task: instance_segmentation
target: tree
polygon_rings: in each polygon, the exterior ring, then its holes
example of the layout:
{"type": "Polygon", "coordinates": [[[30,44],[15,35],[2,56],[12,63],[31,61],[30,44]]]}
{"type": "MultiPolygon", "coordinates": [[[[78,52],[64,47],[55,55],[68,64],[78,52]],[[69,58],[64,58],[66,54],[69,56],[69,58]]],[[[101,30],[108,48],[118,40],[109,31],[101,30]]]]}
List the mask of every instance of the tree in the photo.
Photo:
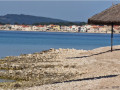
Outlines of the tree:
{"type": "Polygon", "coordinates": [[[17,22],[15,22],[14,25],[19,25],[19,23],[17,22]]]}
{"type": "Polygon", "coordinates": [[[6,25],[4,23],[0,22],[0,25],[6,25]]]}

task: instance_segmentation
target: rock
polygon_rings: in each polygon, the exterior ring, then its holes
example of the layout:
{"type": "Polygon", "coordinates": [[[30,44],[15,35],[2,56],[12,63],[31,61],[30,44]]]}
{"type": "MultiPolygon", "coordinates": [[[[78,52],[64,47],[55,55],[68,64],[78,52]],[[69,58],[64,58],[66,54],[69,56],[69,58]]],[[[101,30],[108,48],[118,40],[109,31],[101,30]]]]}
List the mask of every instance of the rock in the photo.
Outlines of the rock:
{"type": "Polygon", "coordinates": [[[13,86],[17,88],[20,87],[22,86],[18,83],[17,83],[13,86]]]}
{"type": "Polygon", "coordinates": [[[10,73],[8,74],[13,74],[14,71],[12,70],[7,71],[10,73]]]}

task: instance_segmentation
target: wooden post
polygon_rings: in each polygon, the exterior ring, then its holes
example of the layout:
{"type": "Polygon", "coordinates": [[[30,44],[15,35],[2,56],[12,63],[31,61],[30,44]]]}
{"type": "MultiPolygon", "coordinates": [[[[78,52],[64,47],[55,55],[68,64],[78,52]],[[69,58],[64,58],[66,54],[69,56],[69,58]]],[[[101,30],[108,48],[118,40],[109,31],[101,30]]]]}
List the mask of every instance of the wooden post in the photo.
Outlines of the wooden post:
{"type": "Polygon", "coordinates": [[[112,22],[111,34],[111,53],[113,50],[113,46],[112,48],[113,44],[113,26],[114,26],[112,22]]]}

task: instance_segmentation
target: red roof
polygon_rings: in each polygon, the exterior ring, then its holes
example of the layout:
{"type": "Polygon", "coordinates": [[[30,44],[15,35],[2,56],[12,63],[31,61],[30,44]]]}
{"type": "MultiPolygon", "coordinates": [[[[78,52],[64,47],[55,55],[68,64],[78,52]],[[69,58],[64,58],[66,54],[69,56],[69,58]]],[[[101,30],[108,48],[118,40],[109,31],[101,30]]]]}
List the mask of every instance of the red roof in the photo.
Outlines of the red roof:
{"type": "Polygon", "coordinates": [[[23,28],[28,27],[30,27],[26,25],[22,25],[22,27],[25,27],[23,28]]]}
{"type": "Polygon", "coordinates": [[[43,25],[39,25],[36,27],[45,27],[43,25]]]}

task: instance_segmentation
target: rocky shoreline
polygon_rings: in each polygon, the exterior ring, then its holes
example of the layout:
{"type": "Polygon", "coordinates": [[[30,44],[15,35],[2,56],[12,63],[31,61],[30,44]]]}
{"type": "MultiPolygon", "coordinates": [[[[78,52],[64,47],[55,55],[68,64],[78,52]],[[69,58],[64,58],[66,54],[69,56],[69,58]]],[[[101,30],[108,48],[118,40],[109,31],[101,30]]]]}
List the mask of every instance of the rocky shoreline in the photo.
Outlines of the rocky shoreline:
{"type": "MultiPolygon", "coordinates": [[[[6,89],[10,89],[14,88],[18,89],[34,87],[35,86],[39,86],[48,84],[61,83],[61,82],[74,80],[88,78],[98,77],[110,75],[114,75],[120,74],[120,70],[119,69],[120,67],[118,63],[120,58],[118,53],[120,53],[120,51],[109,52],[110,47],[102,47],[104,48],[100,48],[92,50],[86,50],[66,49],[52,49],[38,53],[29,54],[25,54],[18,56],[11,56],[0,59],[0,69],[6,71],[0,72],[0,78],[3,79],[8,79],[15,80],[14,82],[10,82],[0,83],[0,87],[6,89]]],[[[116,49],[120,48],[120,46],[114,46],[114,49],[116,49]]],[[[34,88],[30,89],[33,90],[33,89],[34,88]]]]}
{"type": "MultiPolygon", "coordinates": [[[[0,69],[3,70],[7,70],[4,72],[0,72],[0,77],[5,79],[9,79],[16,80],[16,82],[6,83],[5,83],[6,85],[2,84],[4,83],[0,83],[0,86],[4,88],[6,88],[6,86],[7,85],[8,88],[12,88],[27,87],[39,85],[48,84],[56,82],[61,82],[65,80],[67,80],[75,76],[74,75],[71,71],[67,70],[67,69],[68,67],[73,68],[74,68],[74,65],[66,65],[68,64],[63,65],[61,60],[62,58],[62,56],[66,55],[66,53],[74,52],[76,50],[74,49],[70,50],[70,49],[51,49],[47,51],[43,51],[39,53],[30,54],[26,54],[18,56],[11,56],[5,57],[5,58],[0,60],[1,64],[0,65],[0,69]],[[63,72],[64,67],[66,70],[66,71],[63,72]]],[[[85,50],[81,50],[81,52],[85,52],[85,50]]],[[[77,72],[76,73],[77,75],[77,72]]]]}

